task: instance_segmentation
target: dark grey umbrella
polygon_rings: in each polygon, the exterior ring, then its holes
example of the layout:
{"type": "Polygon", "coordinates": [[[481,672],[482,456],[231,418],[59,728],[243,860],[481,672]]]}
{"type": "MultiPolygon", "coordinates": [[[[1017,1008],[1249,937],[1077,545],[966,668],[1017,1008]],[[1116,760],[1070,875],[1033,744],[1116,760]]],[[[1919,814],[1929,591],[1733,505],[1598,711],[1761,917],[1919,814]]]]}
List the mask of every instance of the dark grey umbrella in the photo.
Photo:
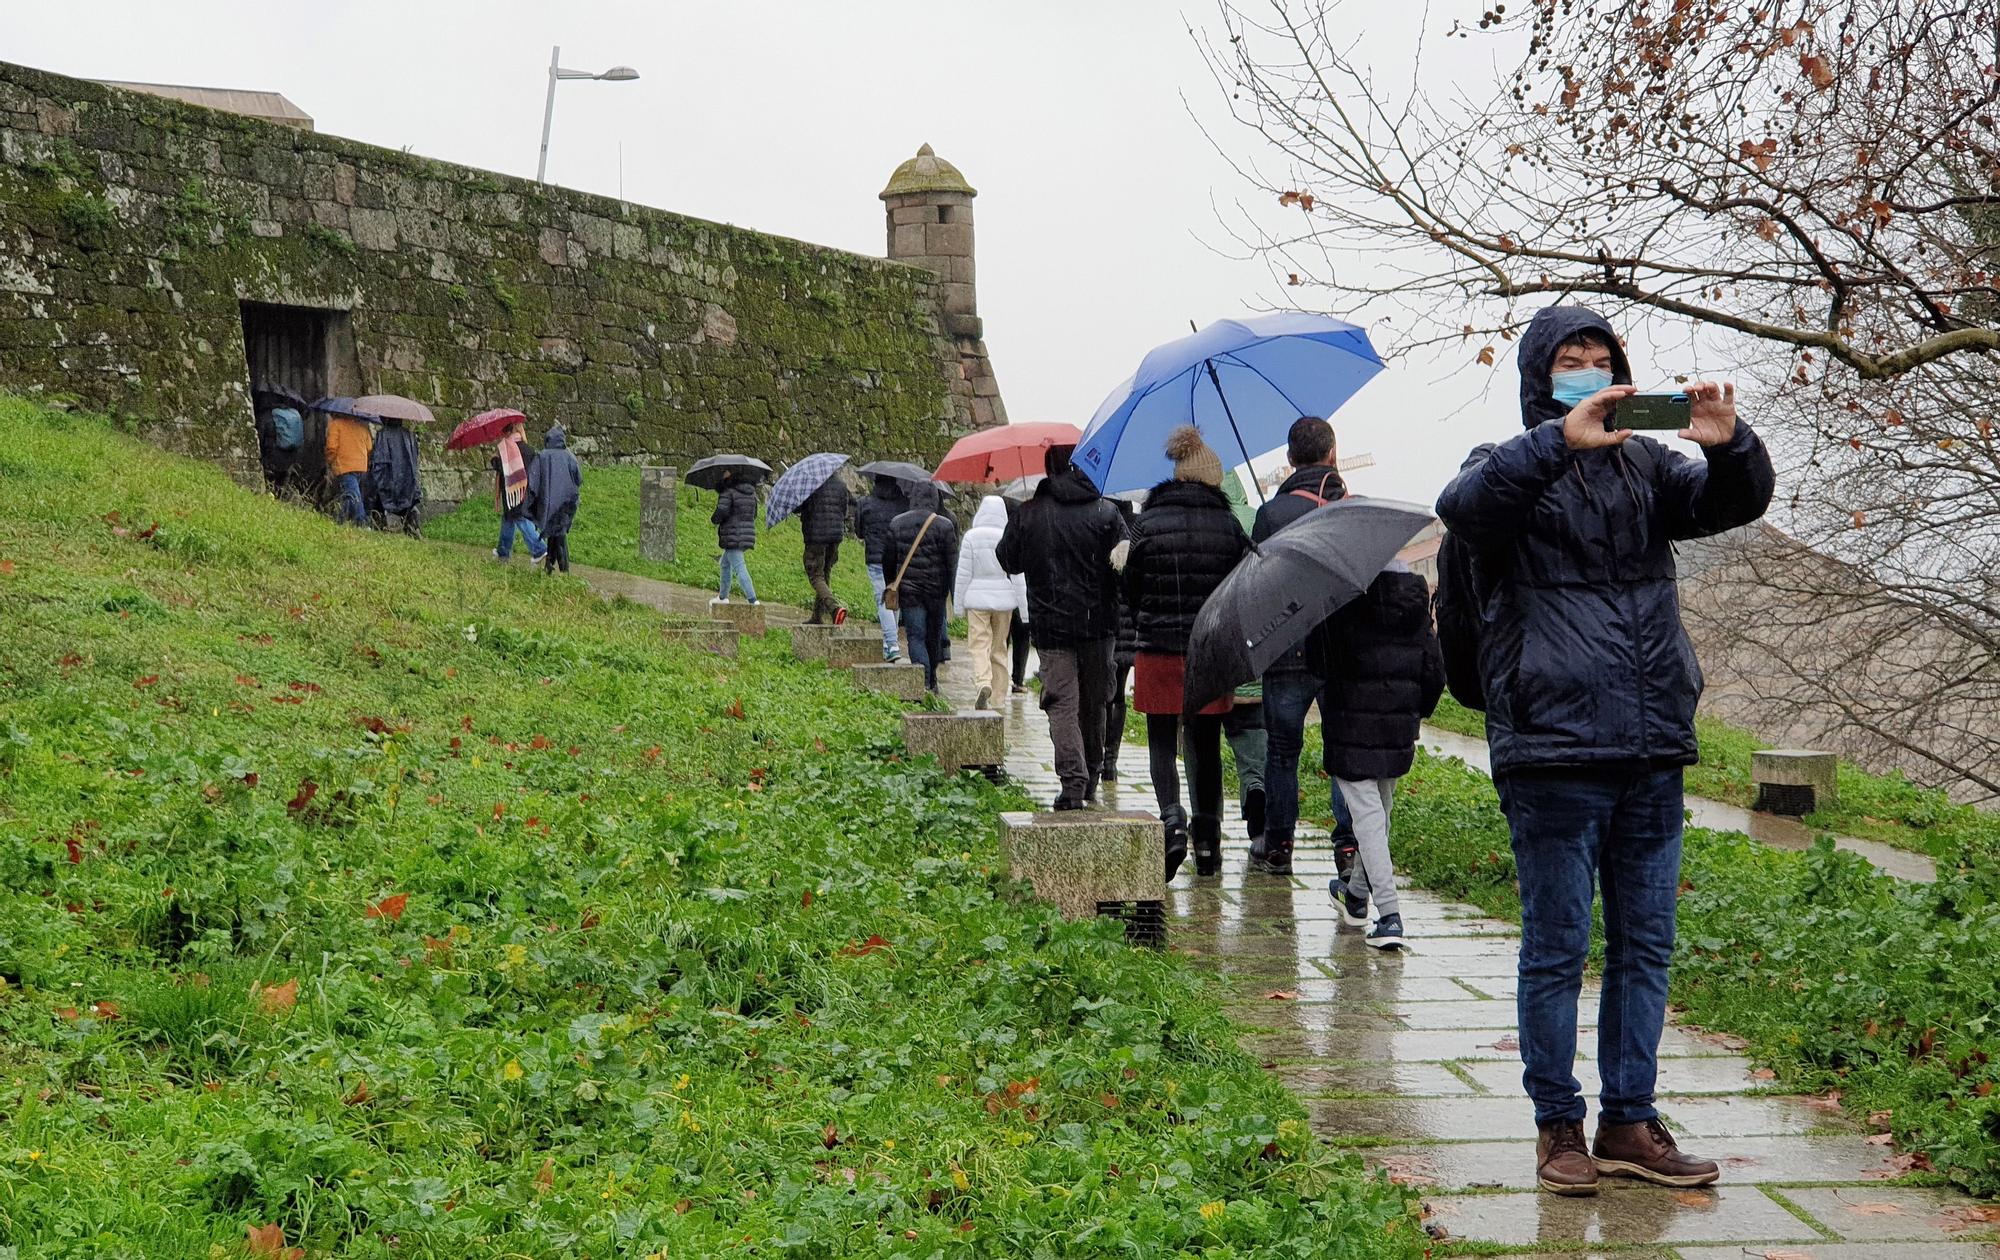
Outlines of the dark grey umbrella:
{"type": "Polygon", "coordinates": [[[860,466],[857,471],[864,474],[914,483],[928,482],[932,480],[932,472],[910,462],[877,460],[860,466]]]}
{"type": "Polygon", "coordinates": [[[1434,519],[1429,510],[1414,504],[1391,500],[1349,497],[1307,513],[1252,550],[1206,601],[1194,625],[1185,662],[1185,706],[1192,713],[1259,676],[1336,610],[1359,596],[1405,544],[1434,519]]]}
{"type": "Polygon", "coordinates": [[[684,477],[685,483],[707,490],[718,490],[726,473],[734,473],[740,478],[755,482],[770,474],[771,468],[761,460],[739,454],[725,453],[706,457],[690,467],[684,477]]]}

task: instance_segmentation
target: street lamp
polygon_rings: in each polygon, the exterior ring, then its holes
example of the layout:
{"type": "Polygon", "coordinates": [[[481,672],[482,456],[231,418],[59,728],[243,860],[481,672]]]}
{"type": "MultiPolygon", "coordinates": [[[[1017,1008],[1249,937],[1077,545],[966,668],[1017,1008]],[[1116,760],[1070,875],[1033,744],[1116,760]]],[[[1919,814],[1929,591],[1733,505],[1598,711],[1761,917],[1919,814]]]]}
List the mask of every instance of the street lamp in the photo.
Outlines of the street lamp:
{"type": "Polygon", "coordinates": [[[639,78],[638,72],[629,66],[619,65],[600,73],[560,68],[560,47],[552,47],[544,121],[536,179],[538,183],[544,182],[556,86],[558,80],[589,79],[607,81],[631,81],[639,78]]]}

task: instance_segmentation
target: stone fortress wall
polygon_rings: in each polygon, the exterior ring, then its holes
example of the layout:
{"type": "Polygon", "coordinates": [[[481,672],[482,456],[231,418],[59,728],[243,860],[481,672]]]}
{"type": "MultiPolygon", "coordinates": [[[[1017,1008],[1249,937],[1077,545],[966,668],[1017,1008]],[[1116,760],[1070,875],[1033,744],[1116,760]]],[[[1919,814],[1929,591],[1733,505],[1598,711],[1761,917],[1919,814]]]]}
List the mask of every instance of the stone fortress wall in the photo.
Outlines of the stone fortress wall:
{"type": "MultiPolygon", "coordinates": [[[[251,383],[278,380],[306,394],[406,393],[453,421],[490,406],[517,406],[532,416],[530,435],[559,420],[584,459],[683,463],[716,450],[742,450],[776,462],[825,448],[930,463],[963,431],[1005,419],[972,297],[970,186],[927,149],[904,164],[884,193],[891,257],[870,258],[0,62],[0,389],[68,397],[126,421],[164,446],[220,461],[247,482],[257,474],[251,383]]],[[[448,503],[485,490],[484,452],[446,455],[443,423],[424,442],[428,494],[448,503]]]]}

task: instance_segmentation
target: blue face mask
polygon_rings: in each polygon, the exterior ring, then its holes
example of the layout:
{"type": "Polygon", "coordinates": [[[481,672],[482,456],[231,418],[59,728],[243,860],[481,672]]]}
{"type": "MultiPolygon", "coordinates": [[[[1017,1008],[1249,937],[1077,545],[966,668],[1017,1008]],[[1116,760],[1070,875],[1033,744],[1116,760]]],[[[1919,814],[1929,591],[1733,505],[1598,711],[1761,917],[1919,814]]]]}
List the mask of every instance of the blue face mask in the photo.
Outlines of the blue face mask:
{"type": "Polygon", "coordinates": [[[1562,372],[1552,374],[1552,393],[1555,400],[1565,406],[1573,408],[1600,391],[1609,387],[1614,383],[1612,371],[1594,367],[1562,372]]]}

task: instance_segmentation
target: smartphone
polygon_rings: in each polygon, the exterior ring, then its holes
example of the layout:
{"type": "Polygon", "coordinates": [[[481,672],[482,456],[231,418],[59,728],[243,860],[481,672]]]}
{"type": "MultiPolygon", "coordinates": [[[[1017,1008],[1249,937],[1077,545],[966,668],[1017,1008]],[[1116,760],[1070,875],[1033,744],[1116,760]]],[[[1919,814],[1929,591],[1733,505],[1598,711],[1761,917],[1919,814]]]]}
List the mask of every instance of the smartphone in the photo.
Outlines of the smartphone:
{"type": "Polygon", "coordinates": [[[1655,430],[1678,431],[1691,427],[1691,401],[1685,393],[1657,394],[1639,393],[1618,402],[1606,423],[1607,429],[1655,430]]]}

